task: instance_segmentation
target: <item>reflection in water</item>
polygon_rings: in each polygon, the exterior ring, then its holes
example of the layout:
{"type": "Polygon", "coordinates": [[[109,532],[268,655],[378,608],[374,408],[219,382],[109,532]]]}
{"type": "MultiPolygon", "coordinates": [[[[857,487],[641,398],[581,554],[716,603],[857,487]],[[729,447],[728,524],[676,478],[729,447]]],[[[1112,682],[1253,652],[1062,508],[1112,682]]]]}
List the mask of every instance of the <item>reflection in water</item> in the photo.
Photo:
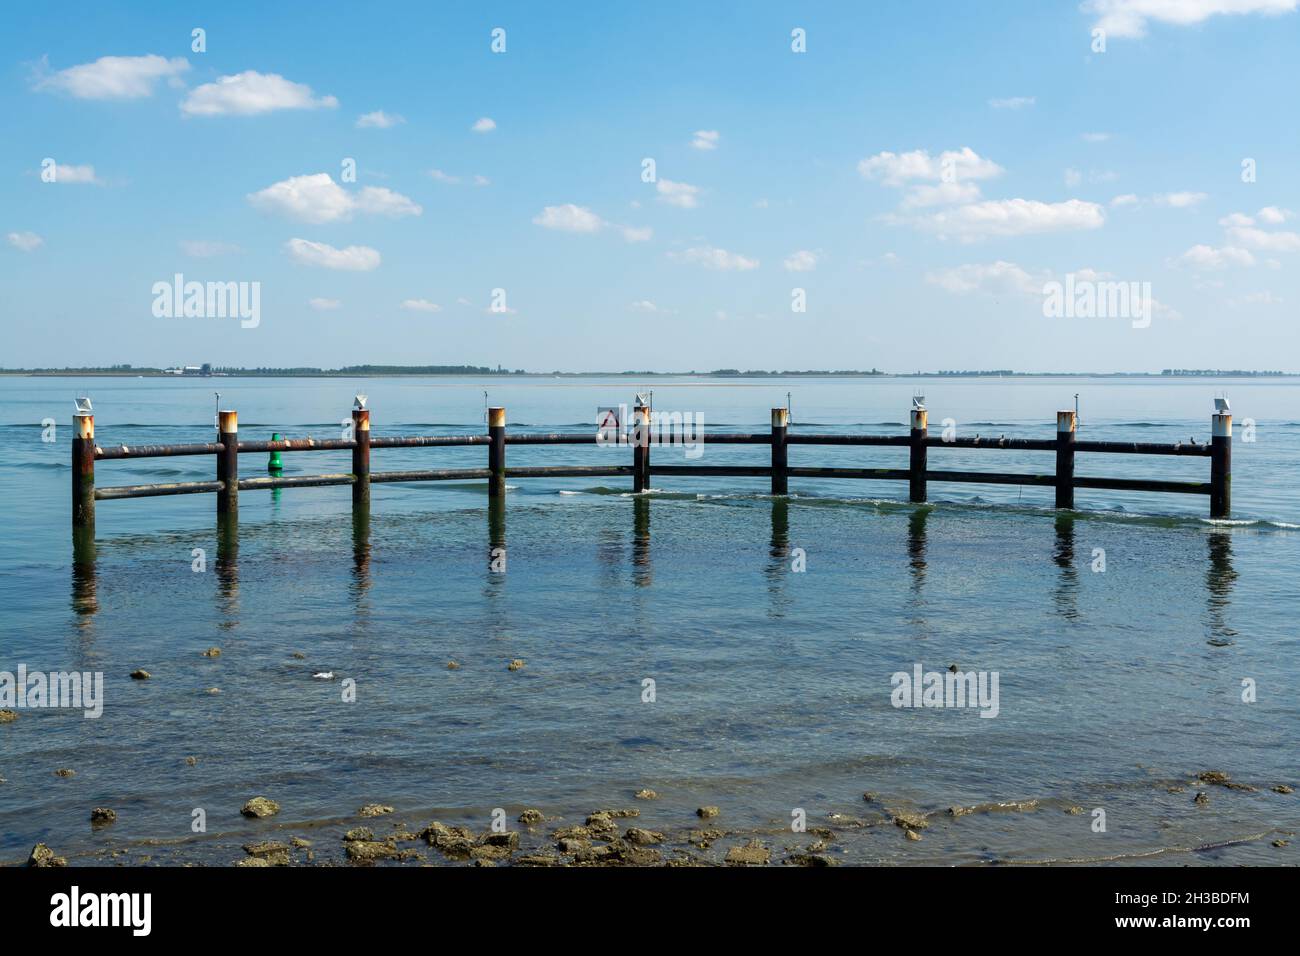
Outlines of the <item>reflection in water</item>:
{"type": "Polygon", "coordinates": [[[931,507],[921,507],[912,511],[909,517],[907,547],[911,579],[912,605],[914,613],[910,623],[923,630],[926,626],[924,588],[927,570],[926,550],[927,544],[927,523],[932,511],[931,507]]]}
{"type": "Polygon", "coordinates": [[[633,498],[634,518],[634,532],[632,546],[633,581],[636,586],[641,587],[649,586],[653,579],[650,545],[650,501],[645,495],[633,498]]]}
{"type": "Polygon", "coordinates": [[[219,626],[227,630],[238,625],[239,602],[238,550],[239,546],[238,512],[218,513],[217,536],[217,553],[215,568],[220,599],[219,607],[225,618],[219,626]]]}
{"type": "Polygon", "coordinates": [[[767,588],[770,598],[768,616],[775,619],[784,617],[789,601],[786,590],[791,552],[789,545],[789,499],[785,497],[774,497],[771,501],[771,536],[769,552],[770,559],[765,569],[768,584],[767,588]]]}
{"type": "Polygon", "coordinates": [[[99,609],[97,593],[96,562],[96,546],[93,528],[73,528],[73,556],[71,582],[71,606],[77,617],[78,627],[88,627],[92,622],[91,618],[99,609]]]}
{"type": "Polygon", "coordinates": [[[489,596],[496,594],[504,585],[507,570],[506,529],[506,503],[503,497],[489,496],[487,509],[489,542],[487,562],[488,571],[485,594],[489,596]]]}
{"type": "Polygon", "coordinates": [[[1054,601],[1058,613],[1070,621],[1079,619],[1078,600],[1078,572],[1075,566],[1075,519],[1071,514],[1059,513],[1055,519],[1055,547],[1053,557],[1054,562],[1061,570],[1059,582],[1054,594],[1054,601]]]}
{"type": "Polygon", "coordinates": [[[367,502],[353,504],[352,517],[353,562],[351,592],[353,599],[357,604],[358,615],[369,609],[369,602],[364,600],[371,586],[370,562],[372,548],[370,538],[370,508],[367,502]]]}
{"type": "Polygon", "coordinates": [[[1231,644],[1237,633],[1227,622],[1227,614],[1231,601],[1231,593],[1238,575],[1234,568],[1230,533],[1222,531],[1211,531],[1207,536],[1209,563],[1206,579],[1209,628],[1211,633],[1210,644],[1220,646],[1231,644]]]}

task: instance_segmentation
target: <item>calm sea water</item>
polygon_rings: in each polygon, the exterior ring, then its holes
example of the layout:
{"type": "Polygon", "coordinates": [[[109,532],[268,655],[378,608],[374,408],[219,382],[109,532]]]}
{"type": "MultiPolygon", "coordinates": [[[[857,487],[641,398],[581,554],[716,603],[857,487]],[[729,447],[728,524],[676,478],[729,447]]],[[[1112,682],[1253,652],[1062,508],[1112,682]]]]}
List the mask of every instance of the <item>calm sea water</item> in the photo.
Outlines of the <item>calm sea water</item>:
{"type": "MultiPolygon", "coordinates": [[[[791,398],[795,431],[900,433],[914,388],[926,391],[933,432],[950,416],[961,435],[1047,437],[1078,392],[1085,439],[1207,441],[1213,395],[1227,391],[1237,420],[1232,521],[1209,522],[1206,498],[1079,490],[1076,515],[1055,515],[1049,488],[932,484],[930,507],[907,506],[902,483],[792,480],[789,500],[768,498],[765,479],[656,479],[656,493],[634,498],[622,479],[514,480],[504,508],[489,507],[483,483],[374,485],[370,520],[354,522],[346,487],[243,493],[237,534],[218,535],[212,495],[99,502],[96,560],[74,568],[69,529],[69,440],[73,396],[92,395],[100,445],[211,440],[215,395],[240,412],[241,438],[338,436],[355,391],[369,394],[374,434],[480,433],[485,402],[506,406],[512,431],[592,428],[597,406],[632,402],[636,380],[312,379],[100,379],[0,377],[0,669],[103,671],[104,716],[31,709],[0,730],[0,862],[19,862],[38,840],[73,858],[134,841],[190,841],[193,808],[206,810],[209,834],[257,832],[237,811],[251,795],[274,796],[292,822],[344,818],[369,801],[484,827],[493,808],[535,806],[573,819],[650,786],[662,799],[641,808],[647,826],[688,826],[701,803],[721,805],[727,826],[786,826],[795,807],[813,824],[864,812],[864,790],[886,805],[935,810],[958,804],[1039,799],[1036,813],[973,815],[930,827],[919,844],[884,826],[838,842],[848,861],[953,863],[1074,859],[1177,863],[1297,863],[1295,849],[1271,847],[1279,831],[1300,828],[1300,803],[1269,788],[1297,782],[1296,578],[1300,565],[1300,384],[1295,380],[654,380],[656,409],[702,413],[707,430],[767,430],[768,409],[791,398]],[[1000,713],[891,707],[891,675],[915,666],[998,672],[1000,713]],[[1213,768],[1256,790],[1185,785],[1213,768]],[[94,805],[117,808],[117,825],[92,833],[87,814],[94,805]],[[491,548],[506,548],[507,572],[489,571],[491,548]],[[356,702],[341,701],[342,679],[356,680],[356,702]],[[58,422],[56,442],[41,441],[45,417],[58,422]],[[1254,681],[1258,700],[1242,702],[1243,679],[1254,681]],[[192,571],[193,549],[205,551],[206,571],[192,571]],[[1106,810],[1106,832],[1094,832],[1094,809],[1106,810]],[[1255,420],[1255,441],[1243,441],[1243,419],[1255,420]],[[643,703],[644,680],[655,681],[656,701],[643,703]]],[[[211,457],[99,462],[98,485],[210,479],[211,457]]],[[[1079,474],[1206,479],[1209,460],[1081,455],[1079,474]]],[[[934,450],[930,467],[1050,472],[1052,453],[934,450]]],[[[486,451],[478,449],[374,450],[372,468],[482,467],[486,451]]],[[[906,449],[796,447],[791,463],[905,467],[906,449]]],[[[510,446],[510,464],[631,463],[626,449],[510,446]]],[[[286,474],[349,471],[347,453],[285,454],[286,474]]],[[[765,462],[765,447],[712,446],[695,463],[765,462]]],[[[264,474],[263,456],[242,456],[243,475],[264,474]]],[[[688,462],[680,449],[656,449],[655,461],[688,462]]]]}

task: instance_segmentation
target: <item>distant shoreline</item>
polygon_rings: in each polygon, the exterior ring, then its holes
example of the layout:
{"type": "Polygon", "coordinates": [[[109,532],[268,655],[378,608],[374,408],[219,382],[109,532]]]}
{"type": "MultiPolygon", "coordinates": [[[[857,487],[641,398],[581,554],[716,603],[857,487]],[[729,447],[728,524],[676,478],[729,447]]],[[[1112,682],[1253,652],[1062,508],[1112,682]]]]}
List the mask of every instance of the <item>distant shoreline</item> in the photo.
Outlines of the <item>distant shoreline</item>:
{"type": "Polygon", "coordinates": [[[1028,372],[1009,370],[987,371],[946,371],[886,372],[877,370],[845,371],[744,371],[728,370],[676,372],[629,371],[613,372],[553,372],[509,371],[468,367],[453,369],[438,368],[420,369],[401,367],[369,366],[356,369],[285,369],[281,370],[221,369],[206,373],[176,373],[153,368],[0,369],[0,377],[82,377],[182,379],[213,378],[498,378],[504,379],[605,378],[657,379],[670,378],[723,379],[874,378],[951,379],[1054,378],[1188,379],[1203,378],[1300,378],[1298,372],[1239,370],[1165,370],[1157,372],[1028,372]]]}

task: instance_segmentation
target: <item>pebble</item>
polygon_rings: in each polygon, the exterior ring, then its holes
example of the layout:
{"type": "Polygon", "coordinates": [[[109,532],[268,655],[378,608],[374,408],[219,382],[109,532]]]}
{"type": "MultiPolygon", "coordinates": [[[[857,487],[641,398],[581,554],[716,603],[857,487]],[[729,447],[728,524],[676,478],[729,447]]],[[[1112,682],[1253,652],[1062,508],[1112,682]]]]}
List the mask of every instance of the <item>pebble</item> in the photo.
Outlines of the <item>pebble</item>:
{"type": "Polygon", "coordinates": [[[44,843],[38,843],[32,850],[27,863],[28,867],[58,867],[67,866],[66,858],[56,856],[54,852],[44,843]]]}
{"type": "Polygon", "coordinates": [[[259,796],[251,799],[241,808],[241,815],[252,818],[260,818],[277,814],[281,809],[279,804],[268,798],[259,796]]]}
{"type": "Polygon", "coordinates": [[[696,810],[697,816],[703,819],[708,819],[716,817],[720,815],[720,808],[716,806],[702,806],[696,810]]]}
{"type": "Polygon", "coordinates": [[[515,659],[509,662],[508,667],[508,671],[517,671],[522,669],[526,666],[524,661],[521,659],[515,659]]]}
{"type": "Polygon", "coordinates": [[[733,846],[728,851],[725,858],[726,863],[746,865],[766,865],[770,859],[770,851],[757,840],[752,840],[744,846],[733,846]]]}
{"type": "Polygon", "coordinates": [[[130,678],[137,680],[146,680],[150,679],[152,675],[146,670],[142,669],[138,669],[130,672],[130,678]]]}

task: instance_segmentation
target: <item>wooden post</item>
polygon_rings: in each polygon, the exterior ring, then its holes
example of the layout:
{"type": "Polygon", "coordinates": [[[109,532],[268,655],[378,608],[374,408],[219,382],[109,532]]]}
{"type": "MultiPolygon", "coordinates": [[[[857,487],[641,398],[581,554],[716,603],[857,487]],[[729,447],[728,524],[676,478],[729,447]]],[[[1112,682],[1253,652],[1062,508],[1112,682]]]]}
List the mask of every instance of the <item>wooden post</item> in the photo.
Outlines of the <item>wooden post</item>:
{"type": "Polygon", "coordinates": [[[914,503],[924,503],[927,499],[927,450],[926,441],[928,434],[928,411],[922,406],[913,405],[910,415],[909,500],[914,503]]]}
{"type": "Polygon", "coordinates": [[[490,472],[488,488],[490,497],[504,497],[506,492],[505,465],[505,440],[506,410],[502,407],[493,407],[488,409],[489,457],[488,465],[490,472]]]}
{"type": "Polygon", "coordinates": [[[781,407],[771,409],[771,494],[776,495],[788,495],[788,469],[787,438],[789,419],[789,409],[781,407]]]}
{"type": "Polygon", "coordinates": [[[1232,441],[1232,417],[1229,412],[1223,411],[1212,415],[1211,464],[1211,484],[1210,507],[1212,518],[1226,518],[1230,515],[1231,505],[1231,463],[1232,441]]]}
{"type": "Polygon", "coordinates": [[[237,412],[233,410],[220,410],[219,415],[219,442],[224,446],[222,451],[217,453],[216,470],[216,478],[223,483],[223,489],[217,493],[217,511],[219,515],[224,514],[235,515],[238,511],[238,427],[237,412]]]}
{"type": "Polygon", "coordinates": [[[94,472],[95,456],[94,418],[92,414],[76,414],[73,420],[74,429],[72,443],[72,525],[74,529],[86,529],[83,537],[88,536],[93,539],[95,524],[94,472]]]}
{"type": "Polygon", "coordinates": [[[651,424],[651,408],[644,404],[637,404],[633,411],[633,441],[634,493],[642,493],[650,489],[650,453],[649,444],[651,424]]]}
{"type": "Polygon", "coordinates": [[[1074,474],[1076,430],[1076,413],[1072,410],[1057,411],[1055,507],[1059,509],[1074,509],[1074,474]]]}
{"type": "Polygon", "coordinates": [[[354,506],[368,506],[370,501],[370,410],[362,408],[354,408],[352,412],[353,432],[355,444],[352,450],[352,472],[356,480],[352,486],[352,501],[354,506]]]}

